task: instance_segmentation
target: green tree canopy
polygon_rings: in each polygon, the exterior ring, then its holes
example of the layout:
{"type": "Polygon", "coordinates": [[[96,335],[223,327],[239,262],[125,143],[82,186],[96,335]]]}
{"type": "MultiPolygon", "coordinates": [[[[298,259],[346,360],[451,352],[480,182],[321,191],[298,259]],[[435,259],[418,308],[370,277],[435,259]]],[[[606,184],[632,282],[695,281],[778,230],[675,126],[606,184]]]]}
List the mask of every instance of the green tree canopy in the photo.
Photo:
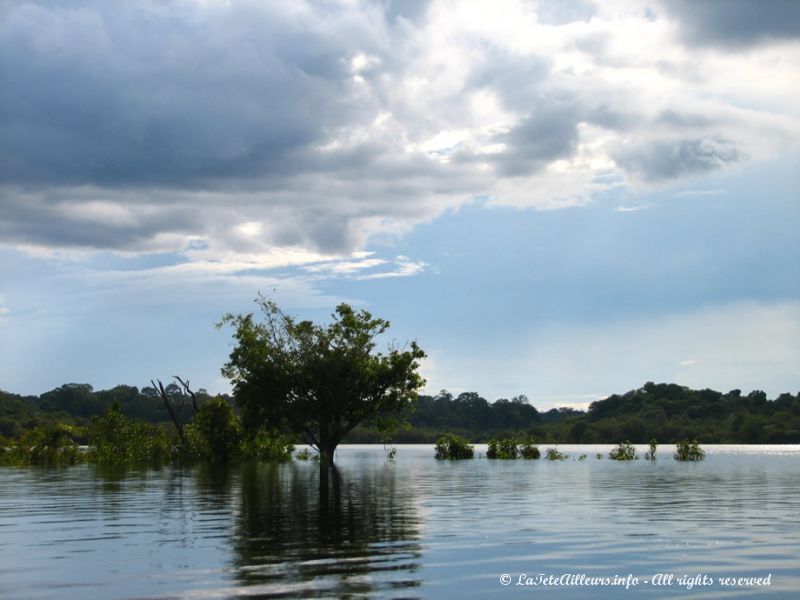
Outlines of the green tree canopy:
{"type": "Polygon", "coordinates": [[[219,325],[233,325],[236,344],[221,372],[234,384],[234,393],[242,412],[244,427],[252,433],[264,428],[290,430],[316,449],[331,464],[335,449],[346,434],[363,421],[379,424],[396,423],[396,418],[412,405],[425,382],[418,373],[419,361],[425,354],[414,341],[407,350],[390,347],[386,353],[376,352],[376,338],[388,330],[389,322],[372,316],[365,310],[356,311],[346,304],[338,305],[329,326],[319,325],[307,320],[298,321],[283,313],[276,304],[263,298],[256,299],[264,319],[258,322],[253,315],[225,315],[219,325]]]}

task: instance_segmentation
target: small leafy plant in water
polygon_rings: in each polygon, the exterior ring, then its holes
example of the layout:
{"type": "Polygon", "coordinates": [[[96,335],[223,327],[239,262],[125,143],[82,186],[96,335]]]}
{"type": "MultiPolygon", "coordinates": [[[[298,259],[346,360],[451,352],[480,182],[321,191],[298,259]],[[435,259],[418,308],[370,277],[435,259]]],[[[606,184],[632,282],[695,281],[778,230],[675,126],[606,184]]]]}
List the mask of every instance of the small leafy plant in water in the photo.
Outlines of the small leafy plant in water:
{"type": "Polygon", "coordinates": [[[645,460],[655,460],[656,458],[657,443],[654,437],[649,443],[649,451],[645,455],[645,460]]]}
{"type": "Polygon", "coordinates": [[[676,447],[676,451],[674,455],[675,460],[682,461],[699,461],[704,459],[705,453],[700,447],[697,441],[682,440],[677,443],[676,447]]]}
{"type": "Polygon", "coordinates": [[[532,460],[539,459],[541,455],[538,447],[531,440],[527,440],[520,443],[519,448],[519,456],[524,459],[532,460]]]}
{"type": "Polygon", "coordinates": [[[617,447],[611,450],[609,456],[612,460],[625,461],[635,460],[636,454],[634,446],[628,441],[620,442],[617,447]]]}
{"type": "Polygon", "coordinates": [[[435,446],[435,459],[448,460],[471,459],[474,457],[474,446],[469,444],[465,439],[453,434],[447,434],[438,439],[435,446]]]}
{"type": "Polygon", "coordinates": [[[557,449],[558,448],[551,447],[546,450],[545,458],[550,461],[567,460],[568,456],[557,449]]]}
{"type": "Polygon", "coordinates": [[[304,448],[296,453],[294,456],[295,459],[302,461],[306,461],[319,462],[319,454],[313,453],[306,448],[304,448]]]}
{"type": "Polygon", "coordinates": [[[489,441],[486,456],[489,459],[504,459],[504,460],[521,458],[529,460],[540,458],[540,452],[537,446],[529,439],[519,441],[513,438],[507,438],[499,440],[493,439],[489,441]]]}
{"type": "Polygon", "coordinates": [[[518,451],[516,441],[512,439],[508,438],[500,440],[493,439],[488,442],[488,445],[486,457],[489,459],[504,459],[502,460],[515,459],[518,457],[518,451]]]}

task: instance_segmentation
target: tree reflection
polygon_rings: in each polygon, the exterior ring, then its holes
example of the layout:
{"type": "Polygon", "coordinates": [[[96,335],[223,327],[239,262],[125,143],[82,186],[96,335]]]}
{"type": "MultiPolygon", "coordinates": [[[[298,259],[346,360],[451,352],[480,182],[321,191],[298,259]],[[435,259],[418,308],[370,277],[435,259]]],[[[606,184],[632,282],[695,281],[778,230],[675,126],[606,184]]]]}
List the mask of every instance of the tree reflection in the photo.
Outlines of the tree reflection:
{"type": "Polygon", "coordinates": [[[399,485],[392,466],[362,467],[356,470],[343,470],[333,466],[291,463],[287,464],[246,464],[241,469],[241,497],[234,544],[237,573],[243,585],[262,587],[258,592],[267,595],[304,597],[361,595],[380,591],[384,595],[395,589],[404,597],[421,582],[415,576],[419,560],[418,521],[410,487],[399,485]]]}

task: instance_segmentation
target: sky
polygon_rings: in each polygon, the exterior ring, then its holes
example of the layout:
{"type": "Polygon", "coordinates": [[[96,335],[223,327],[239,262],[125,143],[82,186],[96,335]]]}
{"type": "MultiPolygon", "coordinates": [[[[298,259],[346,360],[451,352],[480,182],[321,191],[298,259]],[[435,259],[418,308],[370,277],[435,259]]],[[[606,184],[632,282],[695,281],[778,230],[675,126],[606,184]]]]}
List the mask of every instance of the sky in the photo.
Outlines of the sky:
{"type": "Polygon", "coordinates": [[[536,407],[577,406],[654,381],[721,390],[764,390],[770,397],[800,390],[800,3],[790,0],[459,1],[321,0],[313,2],[184,0],[119,3],[59,0],[44,2],[9,1],[0,5],[0,389],[34,395],[72,381],[102,389],[179,375],[214,393],[231,390],[219,371],[232,348],[231,331],[214,327],[225,312],[250,313],[260,292],[294,316],[325,322],[339,302],[349,302],[393,323],[385,344],[416,340],[428,355],[422,366],[427,393],[476,391],[490,400],[525,394],[536,407]]]}

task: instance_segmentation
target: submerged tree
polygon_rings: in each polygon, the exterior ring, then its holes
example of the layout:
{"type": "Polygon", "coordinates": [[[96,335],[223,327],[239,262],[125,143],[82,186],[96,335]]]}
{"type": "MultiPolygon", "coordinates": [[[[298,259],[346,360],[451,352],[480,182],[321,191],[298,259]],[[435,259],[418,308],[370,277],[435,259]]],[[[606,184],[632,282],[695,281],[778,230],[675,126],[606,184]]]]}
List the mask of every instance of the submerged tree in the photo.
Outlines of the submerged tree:
{"type": "Polygon", "coordinates": [[[332,464],[334,451],[345,435],[360,423],[366,421],[383,428],[398,424],[398,415],[411,406],[424,382],[418,372],[419,360],[426,355],[413,341],[405,351],[390,347],[387,353],[376,352],[376,338],[388,329],[389,323],[363,310],[357,312],[345,303],[337,307],[331,324],[324,326],[308,321],[298,321],[282,312],[275,303],[260,297],[257,301],[265,318],[259,322],[251,315],[225,315],[219,325],[232,325],[237,343],[222,371],[233,383],[235,397],[241,409],[244,428],[252,432],[265,429],[290,431],[318,450],[327,463],[332,464]]]}

